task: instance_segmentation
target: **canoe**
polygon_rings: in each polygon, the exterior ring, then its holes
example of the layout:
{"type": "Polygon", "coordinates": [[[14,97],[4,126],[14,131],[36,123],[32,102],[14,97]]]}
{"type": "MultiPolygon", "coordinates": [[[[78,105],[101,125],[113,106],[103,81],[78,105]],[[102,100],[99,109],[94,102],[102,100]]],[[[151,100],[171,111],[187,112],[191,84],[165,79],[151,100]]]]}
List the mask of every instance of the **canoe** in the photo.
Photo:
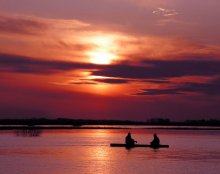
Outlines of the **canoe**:
{"type": "Polygon", "coordinates": [[[147,147],[156,149],[159,148],[169,148],[169,145],[164,145],[160,144],[159,146],[153,146],[149,144],[136,144],[132,146],[129,146],[125,144],[115,143],[111,143],[110,146],[113,147],[124,147],[128,148],[139,147],[147,147]]]}

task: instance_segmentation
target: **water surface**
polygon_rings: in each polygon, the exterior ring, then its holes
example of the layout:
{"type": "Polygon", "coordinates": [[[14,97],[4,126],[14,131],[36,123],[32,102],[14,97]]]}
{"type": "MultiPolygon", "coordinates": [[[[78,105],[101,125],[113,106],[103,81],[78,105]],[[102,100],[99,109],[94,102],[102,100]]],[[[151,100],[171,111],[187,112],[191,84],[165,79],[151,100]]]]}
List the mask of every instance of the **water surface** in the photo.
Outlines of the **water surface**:
{"type": "Polygon", "coordinates": [[[220,174],[220,130],[165,130],[158,129],[153,130],[141,129],[139,128],[130,130],[134,139],[141,143],[149,144],[152,138],[154,132],[158,133],[162,144],[169,144],[171,148],[159,149],[155,150],[150,148],[134,148],[129,150],[125,148],[110,147],[109,143],[120,143],[124,142],[124,138],[129,130],[127,129],[85,129],[63,130],[50,130],[44,131],[40,137],[28,137],[16,136],[12,131],[6,132],[0,131],[0,166],[1,172],[11,174],[91,174],[95,173],[100,174],[120,174],[124,173],[129,174],[155,174],[159,173],[168,174],[187,174],[191,173],[202,174],[220,174]]]}

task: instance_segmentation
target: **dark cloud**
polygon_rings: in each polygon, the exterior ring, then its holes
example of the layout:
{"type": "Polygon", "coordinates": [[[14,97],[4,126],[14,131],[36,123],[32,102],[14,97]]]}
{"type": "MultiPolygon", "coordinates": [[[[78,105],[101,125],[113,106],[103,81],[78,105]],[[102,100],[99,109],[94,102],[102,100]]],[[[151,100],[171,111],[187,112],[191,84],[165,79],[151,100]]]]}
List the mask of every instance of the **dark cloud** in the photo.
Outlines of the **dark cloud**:
{"type": "Polygon", "coordinates": [[[170,83],[170,81],[165,79],[151,79],[147,80],[144,80],[140,82],[154,83],[161,84],[165,84],[170,83]]]}
{"type": "Polygon", "coordinates": [[[48,26],[44,23],[33,19],[25,18],[12,17],[6,16],[1,16],[0,14],[0,32],[12,33],[25,34],[34,34],[39,33],[39,31],[45,30],[47,27],[48,26]]]}
{"type": "Polygon", "coordinates": [[[184,94],[190,92],[202,94],[213,95],[220,95],[220,78],[217,78],[213,80],[206,83],[185,83],[177,86],[173,88],[163,89],[144,89],[143,92],[138,93],[135,95],[162,95],[179,94],[184,94]]]}
{"type": "Polygon", "coordinates": [[[93,71],[93,75],[112,77],[119,78],[124,78],[145,79],[155,79],[179,77],[188,76],[200,76],[219,75],[220,73],[220,61],[214,60],[178,60],[180,61],[173,60],[169,60],[165,61],[161,60],[157,60],[153,61],[150,61],[144,62],[142,66],[121,65],[116,65],[108,66],[103,69],[97,70],[98,71],[93,71]]]}
{"type": "Polygon", "coordinates": [[[209,82],[205,83],[187,83],[179,87],[177,87],[177,90],[184,92],[193,92],[206,94],[211,95],[220,95],[220,78],[217,78],[209,82]]]}
{"type": "Polygon", "coordinates": [[[52,61],[33,58],[29,57],[21,56],[14,55],[0,54],[0,71],[9,72],[25,73],[42,74],[47,74],[56,73],[61,71],[65,71],[79,69],[94,69],[99,68],[99,65],[90,64],[84,63],[71,62],[63,61],[52,61]]]}
{"type": "Polygon", "coordinates": [[[93,79],[93,81],[104,83],[115,84],[120,84],[129,83],[130,81],[131,80],[119,79],[106,78],[104,79],[93,79]]]}
{"type": "Polygon", "coordinates": [[[0,71],[11,72],[25,73],[44,74],[48,74],[79,69],[87,69],[91,71],[91,75],[98,76],[109,77],[105,79],[93,79],[97,82],[110,83],[127,83],[131,80],[137,80],[145,82],[158,83],[169,83],[169,78],[175,78],[187,76],[220,76],[220,61],[214,60],[177,60],[169,60],[165,61],[163,60],[159,60],[143,62],[141,66],[125,64],[125,63],[110,65],[100,65],[88,63],[83,63],[67,61],[55,60],[38,59],[30,57],[20,56],[14,55],[0,54],[0,71]]]}
{"type": "Polygon", "coordinates": [[[144,89],[143,92],[141,92],[134,95],[138,95],[142,96],[141,95],[145,96],[158,95],[164,95],[177,94],[181,94],[180,92],[175,89],[144,89]]]}
{"type": "Polygon", "coordinates": [[[95,85],[100,83],[115,84],[125,84],[130,82],[131,81],[133,80],[118,79],[106,78],[95,78],[90,80],[86,79],[80,79],[80,81],[74,81],[69,83],[69,84],[73,84],[80,85],[80,84],[85,85],[83,84],[90,85],[95,85]]]}

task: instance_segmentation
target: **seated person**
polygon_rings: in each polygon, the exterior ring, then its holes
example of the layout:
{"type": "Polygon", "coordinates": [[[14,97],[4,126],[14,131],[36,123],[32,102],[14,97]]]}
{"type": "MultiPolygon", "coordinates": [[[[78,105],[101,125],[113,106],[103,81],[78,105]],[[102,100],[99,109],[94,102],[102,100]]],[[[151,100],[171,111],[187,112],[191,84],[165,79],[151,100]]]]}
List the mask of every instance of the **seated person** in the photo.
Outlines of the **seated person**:
{"type": "Polygon", "coordinates": [[[131,137],[131,133],[129,132],[126,137],[125,140],[125,144],[128,146],[134,146],[135,142],[138,142],[136,141],[132,138],[131,137]]]}
{"type": "Polygon", "coordinates": [[[151,141],[151,146],[159,146],[160,145],[160,141],[157,135],[158,134],[154,134],[154,138],[152,142],[151,141]]]}

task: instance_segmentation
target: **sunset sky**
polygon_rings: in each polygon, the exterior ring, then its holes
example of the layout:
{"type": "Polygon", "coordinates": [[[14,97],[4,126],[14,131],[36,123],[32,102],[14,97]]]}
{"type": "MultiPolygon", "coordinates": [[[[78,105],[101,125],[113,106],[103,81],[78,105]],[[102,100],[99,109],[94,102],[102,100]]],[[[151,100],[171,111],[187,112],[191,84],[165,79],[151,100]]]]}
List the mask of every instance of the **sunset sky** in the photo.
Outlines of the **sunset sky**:
{"type": "Polygon", "coordinates": [[[86,119],[146,120],[153,118],[169,118],[173,120],[200,119],[220,118],[220,0],[203,1],[199,0],[36,0],[0,0],[0,118],[35,118],[39,117],[54,118],[63,117],[67,118],[86,119]]]}

